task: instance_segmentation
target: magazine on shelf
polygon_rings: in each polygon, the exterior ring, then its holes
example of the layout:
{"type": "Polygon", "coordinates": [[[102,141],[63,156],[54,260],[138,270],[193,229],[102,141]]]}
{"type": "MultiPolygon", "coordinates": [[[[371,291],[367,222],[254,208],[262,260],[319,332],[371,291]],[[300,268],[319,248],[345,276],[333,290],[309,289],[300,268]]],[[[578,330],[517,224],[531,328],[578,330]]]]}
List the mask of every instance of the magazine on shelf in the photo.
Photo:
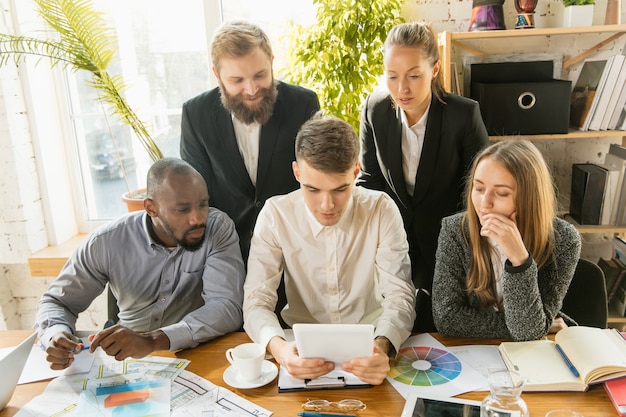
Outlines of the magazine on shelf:
{"type": "Polygon", "coordinates": [[[587,130],[603,85],[609,72],[604,69],[609,67],[608,63],[609,59],[604,58],[602,59],[589,59],[584,62],[572,91],[570,103],[570,125],[583,130],[587,130]]]}

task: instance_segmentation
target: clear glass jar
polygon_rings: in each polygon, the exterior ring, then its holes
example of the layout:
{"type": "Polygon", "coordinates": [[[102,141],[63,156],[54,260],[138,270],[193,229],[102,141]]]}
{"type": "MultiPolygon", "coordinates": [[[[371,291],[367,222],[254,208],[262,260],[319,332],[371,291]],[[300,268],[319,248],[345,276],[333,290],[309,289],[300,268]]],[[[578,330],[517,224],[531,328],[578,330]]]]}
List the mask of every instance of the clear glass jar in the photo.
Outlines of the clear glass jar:
{"type": "Polygon", "coordinates": [[[510,416],[510,412],[519,412],[520,417],[529,417],[529,413],[527,405],[521,397],[524,382],[521,376],[516,372],[505,370],[498,370],[489,372],[488,381],[490,390],[490,394],[482,401],[481,408],[481,417],[501,417],[510,416]]]}

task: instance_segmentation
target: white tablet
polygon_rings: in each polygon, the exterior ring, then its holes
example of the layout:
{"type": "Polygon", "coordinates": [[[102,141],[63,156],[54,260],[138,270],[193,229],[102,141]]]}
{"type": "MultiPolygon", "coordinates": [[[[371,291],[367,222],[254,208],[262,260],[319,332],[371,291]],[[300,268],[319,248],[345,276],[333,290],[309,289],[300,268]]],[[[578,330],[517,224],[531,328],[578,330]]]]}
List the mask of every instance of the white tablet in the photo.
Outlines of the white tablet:
{"type": "Polygon", "coordinates": [[[374,326],[370,324],[310,324],[298,323],[293,325],[293,332],[299,356],[303,358],[322,358],[338,365],[350,359],[372,356],[374,341],[374,326]]]}
{"type": "MultiPolygon", "coordinates": [[[[451,397],[440,398],[436,397],[428,398],[419,395],[418,393],[413,392],[408,395],[401,417],[439,417],[443,416],[466,417],[481,417],[481,402],[473,400],[451,397]]],[[[504,417],[520,417],[520,411],[501,411],[496,415],[504,417]]]]}

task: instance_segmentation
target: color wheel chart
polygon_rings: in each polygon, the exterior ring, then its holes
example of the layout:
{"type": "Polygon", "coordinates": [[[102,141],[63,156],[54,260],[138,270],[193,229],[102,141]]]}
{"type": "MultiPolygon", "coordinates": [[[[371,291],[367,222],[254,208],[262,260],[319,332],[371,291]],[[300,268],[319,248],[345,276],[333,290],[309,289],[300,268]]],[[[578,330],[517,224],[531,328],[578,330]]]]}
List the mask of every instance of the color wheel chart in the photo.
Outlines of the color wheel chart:
{"type": "Polygon", "coordinates": [[[393,366],[388,375],[396,381],[409,385],[426,387],[444,384],[457,378],[461,373],[462,369],[462,365],[459,359],[451,353],[445,350],[437,348],[424,346],[414,346],[400,349],[396,358],[393,366]]]}

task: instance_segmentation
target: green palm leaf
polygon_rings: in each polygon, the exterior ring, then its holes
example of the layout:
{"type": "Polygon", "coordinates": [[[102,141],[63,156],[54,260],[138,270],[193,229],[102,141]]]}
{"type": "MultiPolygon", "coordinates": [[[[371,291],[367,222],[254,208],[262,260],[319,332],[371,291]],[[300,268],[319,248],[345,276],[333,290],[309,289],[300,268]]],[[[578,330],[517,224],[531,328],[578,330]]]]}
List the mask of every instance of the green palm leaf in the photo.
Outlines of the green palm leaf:
{"type": "Polygon", "coordinates": [[[49,59],[52,67],[59,65],[64,69],[89,71],[92,77],[88,84],[97,90],[102,101],[108,104],[111,112],[132,128],[153,161],[163,158],[163,154],[151,137],[145,123],[141,121],[122,95],[126,87],[120,75],[109,75],[107,68],[116,53],[116,39],[112,30],[108,28],[102,14],[93,9],[91,0],[35,0],[39,14],[54,31],[54,39],[50,39],[50,34],[45,38],[0,34],[0,66],[5,65],[12,60],[18,64],[30,56],[49,59]]]}

